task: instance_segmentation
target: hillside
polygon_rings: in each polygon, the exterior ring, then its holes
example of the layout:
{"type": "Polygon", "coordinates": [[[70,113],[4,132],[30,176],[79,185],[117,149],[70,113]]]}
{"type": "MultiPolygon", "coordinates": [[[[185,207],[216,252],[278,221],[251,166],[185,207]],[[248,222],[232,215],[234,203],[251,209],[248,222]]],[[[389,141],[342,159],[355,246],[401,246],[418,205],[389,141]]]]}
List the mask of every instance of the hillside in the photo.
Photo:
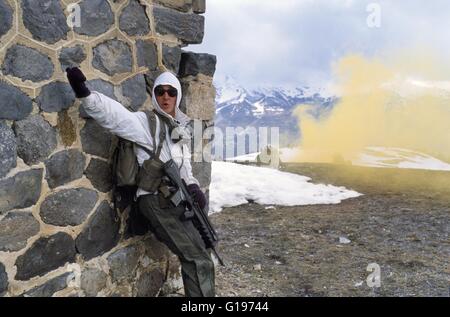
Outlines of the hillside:
{"type": "Polygon", "coordinates": [[[305,164],[291,163],[283,166],[283,170],[311,177],[314,183],[322,182],[345,186],[365,194],[359,197],[348,199],[336,205],[299,206],[295,207],[265,206],[252,203],[225,209],[211,217],[222,239],[218,249],[227,264],[226,268],[218,267],[217,276],[218,295],[224,296],[448,296],[448,278],[450,273],[447,259],[449,251],[450,172],[421,170],[361,167],[326,164],[305,164]],[[366,280],[370,273],[366,269],[369,263],[377,263],[381,270],[381,288],[367,287],[366,280]]]}

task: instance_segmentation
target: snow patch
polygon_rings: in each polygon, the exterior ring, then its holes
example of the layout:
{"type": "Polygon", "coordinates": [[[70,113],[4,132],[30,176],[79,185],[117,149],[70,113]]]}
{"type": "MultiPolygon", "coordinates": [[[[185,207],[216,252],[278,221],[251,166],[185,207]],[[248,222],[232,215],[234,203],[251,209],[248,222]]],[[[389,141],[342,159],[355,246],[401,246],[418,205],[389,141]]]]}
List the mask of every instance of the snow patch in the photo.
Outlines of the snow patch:
{"type": "MultiPolygon", "coordinates": [[[[418,169],[433,170],[450,171],[450,164],[429,155],[415,151],[401,148],[387,147],[366,147],[352,162],[353,165],[361,166],[385,168],[403,168],[418,169]]],[[[283,162],[296,162],[296,158],[301,154],[301,148],[280,148],[280,160],[283,162]]],[[[227,161],[238,162],[256,162],[257,156],[260,152],[237,156],[227,159],[227,161]]]]}
{"type": "Polygon", "coordinates": [[[264,105],[260,102],[262,101],[258,101],[253,104],[254,109],[253,110],[253,114],[256,116],[262,116],[264,114],[265,110],[264,105]]]}
{"type": "Polygon", "coordinates": [[[341,187],[331,185],[317,184],[310,183],[311,178],[291,173],[283,172],[269,168],[251,166],[227,162],[212,161],[212,172],[210,190],[210,211],[212,213],[221,211],[223,207],[230,207],[245,204],[250,200],[262,205],[278,205],[289,206],[323,204],[337,204],[346,199],[360,196],[360,193],[341,187]]]}
{"type": "Polygon", "coordinates": [[[367,147],[359,156],[352,164],[373,167],[407,168],[416,169],[439,170],[450,171],[450,164],[442,161],[429,155],[422,153],[406,149],[398,148],[374,147],[367,147]]]}

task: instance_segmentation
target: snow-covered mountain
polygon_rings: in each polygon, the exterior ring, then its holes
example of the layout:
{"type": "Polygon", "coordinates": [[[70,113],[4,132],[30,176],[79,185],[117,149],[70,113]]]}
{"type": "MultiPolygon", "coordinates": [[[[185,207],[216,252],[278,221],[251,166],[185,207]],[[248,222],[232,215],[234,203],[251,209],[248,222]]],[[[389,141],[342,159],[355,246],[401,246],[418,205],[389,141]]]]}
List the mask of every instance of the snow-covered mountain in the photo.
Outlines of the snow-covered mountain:
{"type": "Polygon", "coordinates": [[[216,89],[217,93],[216,98],[216,114],[215,125],[221,128],[229,127],[279,127],[281,134],[293,139],[298,139],[299,133],[296,117],[291,114],[298,104],[305,104],[313,106],[311,110],[313,114],[318,116],[328,111],[333,106],[337,99],[333,96],[329,95],[323,90],[305,86],[303,87],[272,87],[264,86],[250,89],[246,88],[228,75],[222,82],[215,82],[216,89]]]}

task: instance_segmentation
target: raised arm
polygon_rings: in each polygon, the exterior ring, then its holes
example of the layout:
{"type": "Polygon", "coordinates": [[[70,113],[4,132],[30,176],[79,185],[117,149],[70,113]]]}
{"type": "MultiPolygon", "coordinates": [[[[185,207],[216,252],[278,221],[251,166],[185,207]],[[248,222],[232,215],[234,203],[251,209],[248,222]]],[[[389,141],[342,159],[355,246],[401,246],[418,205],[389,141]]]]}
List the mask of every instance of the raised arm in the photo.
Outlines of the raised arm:
{"type": "Polygon", "coordinates": [[[86,78],[79,68],[75,68],[66,69],[69,82],[77,97],[81,99],[86,113],[94,119],[103,127],[107,129],[114,134],[125,139],[143,144],[148,143],[149,140],[148,133],[144,127],[142,121],[138,118],[139,114],[130,111],[118,102],[98,92],[91,92],[85,85],[86,78]]]}

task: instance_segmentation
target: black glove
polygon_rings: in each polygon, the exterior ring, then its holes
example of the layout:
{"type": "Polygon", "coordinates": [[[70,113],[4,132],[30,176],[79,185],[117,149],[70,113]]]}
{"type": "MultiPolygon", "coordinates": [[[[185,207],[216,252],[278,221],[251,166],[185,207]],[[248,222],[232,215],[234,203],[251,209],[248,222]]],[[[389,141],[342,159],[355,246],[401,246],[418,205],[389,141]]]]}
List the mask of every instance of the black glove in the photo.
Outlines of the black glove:
{"type": "Polygon", "coordinates": [[[187,186],[189,192],[193,198],[195,202],[197,202],[202,209],[205,208],[207,202],[204,194],[197,184],[191,184],[187,186]]]}
{"type": "Polygon", "coordinates": [[[83,98],[89,96],[91,92],[90,91],[86,86],[85,84],[86,78],[80,69],[76,67],[72,67],[74,68],[66,68],[67,76],[67,77],[72,88],[77,98],[83,98]]]}

